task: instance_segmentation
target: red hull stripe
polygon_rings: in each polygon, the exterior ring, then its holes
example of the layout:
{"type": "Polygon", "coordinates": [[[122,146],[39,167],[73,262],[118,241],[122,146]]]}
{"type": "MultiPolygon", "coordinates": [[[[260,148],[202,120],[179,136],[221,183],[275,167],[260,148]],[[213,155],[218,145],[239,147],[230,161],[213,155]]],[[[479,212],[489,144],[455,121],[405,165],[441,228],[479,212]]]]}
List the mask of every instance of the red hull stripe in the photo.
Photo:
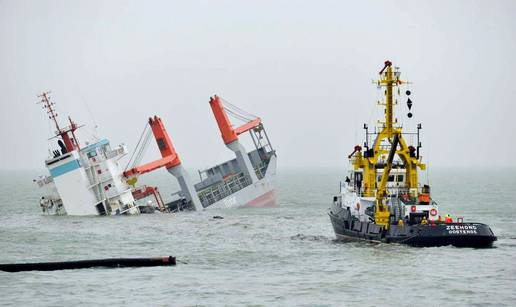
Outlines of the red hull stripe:
{"type": "Polygon", "coordinates": [[[276,205],[276,199],[275,190],[272,190],[260,196],[244,205],[243,207],[275,207],[276,205]]]}

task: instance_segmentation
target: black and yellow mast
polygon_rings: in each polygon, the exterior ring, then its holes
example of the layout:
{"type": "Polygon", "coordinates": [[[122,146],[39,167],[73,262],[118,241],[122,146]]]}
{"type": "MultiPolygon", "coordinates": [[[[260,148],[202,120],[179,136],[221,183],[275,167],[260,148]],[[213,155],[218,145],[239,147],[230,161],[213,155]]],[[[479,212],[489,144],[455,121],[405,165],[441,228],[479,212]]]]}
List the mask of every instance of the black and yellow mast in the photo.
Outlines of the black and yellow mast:
{"type": "Polygon", "coordinates": [[[394,69],[390,61],[386,61],[384,67],[379,73],[380,79],[375,82],[380,88],[384,88],[384,92],[385,100],[378,104],[385,106],[385,117],[384,121],[379,121],[379,132],[374,142],[373,147],[369,150],[366,158],[359,150],[354,156],[352,162],[355,170],[363,169],[364,180],[363,185],[364,196],[369,197],[376,197],[375,223],[388,228],[390,215],[389,210],[385,203],[386,187],[388,180],[389,173],[392,168],[392,161],[395,153],[400,157],[406,170],[405,185],[409,190],[410,196],[417,197],[418,193],[418,168],[424,170],[425,166],[414,153],[414,148],[409,148],[403,138],[401,126],[397,125],[397,121],[394,117],[393,112],[394,103],[393,94],[394,88],[408,82],[400,80],[400,73],[398,69],[394,69]],[[376,187],[377,168],[380,164],[383,169],[382,179],[376,187]],[[379,163],[380,157],[384,160],[387,154],[388,156],[384,163],[379,163]]]}

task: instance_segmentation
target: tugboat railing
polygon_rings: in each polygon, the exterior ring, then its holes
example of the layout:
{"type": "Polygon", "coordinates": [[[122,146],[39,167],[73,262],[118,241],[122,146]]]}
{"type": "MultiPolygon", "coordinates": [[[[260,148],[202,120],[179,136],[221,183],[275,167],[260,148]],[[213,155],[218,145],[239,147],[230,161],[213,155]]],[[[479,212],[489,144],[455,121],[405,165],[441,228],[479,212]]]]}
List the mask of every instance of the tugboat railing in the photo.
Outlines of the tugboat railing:
{"type": "MultiPolygon", "coordinates": [[[[424,193],[428,193],[424,190],[426,188],[424,187],[418,187],[417,189],[412,188],[400,187],[392,187],[392,186],[386,188],[386,192],[387,196],[394,197],[398,198],[405,194],[406,195],[410,195],[416,190],[418,194],[424,193]]],[[[350,191],[350,192],[354,192],[360,197],[366,197],[362,187],[359,191],[356,186],[354,186],[352,181],[349,185],[345,182],[340,182],[341,189],[341,193],[346,189],[350,191]]],[[[376,190],[374,190],[374,194],[373,197],[377,196],[376,195],[376,190]]]]}

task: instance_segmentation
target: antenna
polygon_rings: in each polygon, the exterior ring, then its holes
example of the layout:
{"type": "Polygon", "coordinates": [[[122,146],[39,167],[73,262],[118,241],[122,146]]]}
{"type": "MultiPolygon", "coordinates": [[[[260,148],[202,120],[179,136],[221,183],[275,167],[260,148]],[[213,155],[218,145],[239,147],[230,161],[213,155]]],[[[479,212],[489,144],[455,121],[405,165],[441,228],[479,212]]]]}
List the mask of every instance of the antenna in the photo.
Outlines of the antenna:
{"type": "Polygon", "coordinates": [[[58,114],[56,112],[54,108],[55,103],[50,101],[50,91],[47,91],[37,96],[42,99],[41,100],[38,104],[43,104],[42,108],[46,110],[47,114],[49,114],[49,119],[53,120],[58,131],[61,131],[57,119],[58,114]]]}
{"type": "Polygon", "coordinates": [[[430,187],[430,182],[429,167],[430,163],[429,152],[427,154],[427,166],[428,166],[426,170],[427,182],[427,183],[430,187]]]}
{"type": "Polygon", "coordinates": [[[49,119],[53,121],[57,130],[56,132],[56,136],[60,136],[64,144],[65,149],[62,149],[63,153],[71,151],[75,149],[80,149],[79,144],[75,136],[74,132],[79,126],[68,117],[70,125],[65,127],[62,130],[59,124],[57,118],[58,114],[56,112],[54,107],[55,103],[50,100],[50,90],[37,96],[41,99],[38,103],[43,104],[42,108],[46,110],[49,119]],[[71,136],[67,133],[71,132],[71,136]]]}

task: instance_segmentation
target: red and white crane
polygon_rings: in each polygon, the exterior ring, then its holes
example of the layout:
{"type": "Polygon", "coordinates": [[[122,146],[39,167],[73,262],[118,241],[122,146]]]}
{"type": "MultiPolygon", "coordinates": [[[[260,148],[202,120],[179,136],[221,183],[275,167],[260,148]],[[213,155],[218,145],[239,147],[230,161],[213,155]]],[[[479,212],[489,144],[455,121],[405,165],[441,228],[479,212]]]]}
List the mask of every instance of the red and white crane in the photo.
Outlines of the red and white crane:
{"type": "Polygon", "coordinates": [[[210,105],[218,125],[223,140],[227,147],[235,153],[238,164],[244,173],[250,178],[252,183],[259,182],[246,150],[243,145],[239,141],[238,136],[243,133],[256,128],[261,125],[261,120],[259,117],[251,118],[243,118],[248,121],[242,126],[234,128],[226,113],[226,109],[221,100],[216,94],[215,96],[210,98],[210,105]]]}
{"type": "MultiPolygon", "coordinates": [[[[131,178],[150,172],[160,168],[165,167],[178,181],[186,201],[192,204],[192,209],[199,210],[203,209],[202,205],[192,184],[187,173],[182,165],[179,157],[166,130],[162,121],[158,116],[149,118],[148,123],[151,129],[161,154],[162,158],[142,165],[133,167],[123,172],[123,176],[129,179],[128,182],[132,182],[131,178]]],[[[152,193],[152,190],[148,190],[148,193],[152,193]]]]}

